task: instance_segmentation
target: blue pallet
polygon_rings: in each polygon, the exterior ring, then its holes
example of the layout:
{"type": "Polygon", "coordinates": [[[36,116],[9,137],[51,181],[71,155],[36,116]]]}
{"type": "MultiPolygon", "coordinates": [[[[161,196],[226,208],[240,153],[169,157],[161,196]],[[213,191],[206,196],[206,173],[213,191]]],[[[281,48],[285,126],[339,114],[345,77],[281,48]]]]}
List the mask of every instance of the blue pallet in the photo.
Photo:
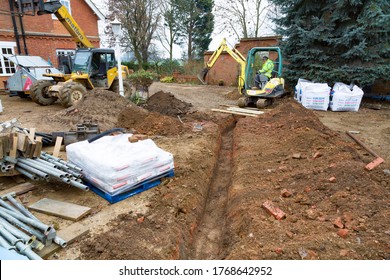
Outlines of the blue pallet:
{"type": "Polygon", "coordinates": [[[135,195],[152,188],[157,186],[161,183],[161,179],[164,178],[173,177],[174,175],[174,170],[173,170],[168,171],[168,172],[140,183],[134,186],[129,190],[123,193],[112,195],[103,191],[95,186],[90,182],[86,182],[86,186],[87,184],[93,192],[105,199],[112,204],[123,200],[127,198],[135,195]]]}

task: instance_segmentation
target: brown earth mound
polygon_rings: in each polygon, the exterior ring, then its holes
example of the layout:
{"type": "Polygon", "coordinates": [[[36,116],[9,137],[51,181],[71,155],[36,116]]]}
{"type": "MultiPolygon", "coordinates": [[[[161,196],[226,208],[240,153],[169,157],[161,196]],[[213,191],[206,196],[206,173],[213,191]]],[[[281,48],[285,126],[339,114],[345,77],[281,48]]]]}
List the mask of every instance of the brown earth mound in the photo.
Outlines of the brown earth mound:
{"type": "Polygon", "coordinates": [[[141,110],[134,104],[128,100],[111,91],[105,90],[95,90],[89,91],[87,95],[78,103],[76,105],[61,111],[55,114],[47,116],[45,120],[49,122],[57,122],[69,126],[69,129],[73,128],[76,124],[84,122],[86,120],[90,120],[98,124],[101,131],[107,130],[115,127],[119,113],[126,108],[134,111],[141,110]]]}
{"type": "Polygon", "coordinates": [[[147,104],[142,107],[150,111],[157,112],[161,114],[173,117],[181,116],[189,112],[192,106],[191,104],[180,100],[174,97],[172,93],[162,91],[158,91],[148,99],[147,104]]]}

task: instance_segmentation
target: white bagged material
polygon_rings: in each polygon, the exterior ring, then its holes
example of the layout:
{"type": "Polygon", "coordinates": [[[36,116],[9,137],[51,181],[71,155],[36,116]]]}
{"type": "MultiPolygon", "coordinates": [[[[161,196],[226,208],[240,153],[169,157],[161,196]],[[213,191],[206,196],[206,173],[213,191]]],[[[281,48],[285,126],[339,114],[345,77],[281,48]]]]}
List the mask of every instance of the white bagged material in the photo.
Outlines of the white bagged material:
{"type": "Polygon", "coordinates": [[[359,88],[359,87],[355,85],[351,88],[347,85],[343,83],[337,82],[333,87],[330,104],[330,109],[333,111],[358,111],[360,106],[361,101],[364,94],[363,90],[359,88]]]}
{"type": "Polygon", "coordinates": [[[173,155],[159,148],[151,139],[130,143],[127,138],[132,134],[122,134],[113,136],[105,136],[93,142],[83,141],[72,144],[66,147],[68,161],[82,168],[84,176],[97,187],[103,191],[112,195],[119,194],[131,189],[136,185],[168,172],[174,168],[173,155]]]}
{"type": "Polygon", "coordinates": [[[316,83],[303,79],[299,79],[296,87],[297,97],[297,101],[301,103],[305,108],[316,110],[321,110],[325,111],[328,109],[329,103],[330,88],[327,83],[316,83]]]}
{"type": "Polygon", "coordinates": [[[294,95],[294,99],[301,103],[302,95],[302,89],[305,83],[312,83],[312,82],[305,79],[299,78],[296,86],[295,87],[294,95]]]}

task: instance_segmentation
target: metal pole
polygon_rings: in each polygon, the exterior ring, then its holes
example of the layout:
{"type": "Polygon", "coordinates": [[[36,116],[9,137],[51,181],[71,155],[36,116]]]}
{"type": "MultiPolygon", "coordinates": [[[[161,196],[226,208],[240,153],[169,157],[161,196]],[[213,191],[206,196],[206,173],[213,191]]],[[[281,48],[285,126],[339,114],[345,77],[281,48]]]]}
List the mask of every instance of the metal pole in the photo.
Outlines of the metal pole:
{"type": "Polygon", "coordinates": [[[14,212],[4,208],[0,208],[0,215],[4,216],[2,215],[4,212],[17,219],[38,229],[43,231],[46,236],[50,231],[52,228],[52,226],[50,226],[46,225],[41,222],[34,219],[29,218],[19,213],[14,212]]]}
{"type": "Polygon", "coordinates": [[[119,36],[117,36],[116,39],[116,45],[118,65],[117,64],[118,72],[118,76],[119,88],[119,92],[120,96],[124,96],[123,79],[122,72],[123,74],[121,63],[121,51],[119,41],[119,36]]]}
{"type": "Polygon", "coordinates": [[[15,237],[4,228],[4,226],[0,225],[0,233],[9,243],[17,248],[18,252],[26,256],[31,260],[42,260],[42,258],[34,252],[31,250],[30,246],[26,245],[21,241],[23,240],[18,239],[15,237]]]}
{"type": "Polygon", "coordinates": [[[5,196],[9,202],[10,202],[23,214],[27,217],[37,220],[39,219],[37,218],[29,211],[20,203],[15,199],[14,199],[12,195],[15,195],[15,192],[11,193],[9,193],[5,195],[5,196]]]}

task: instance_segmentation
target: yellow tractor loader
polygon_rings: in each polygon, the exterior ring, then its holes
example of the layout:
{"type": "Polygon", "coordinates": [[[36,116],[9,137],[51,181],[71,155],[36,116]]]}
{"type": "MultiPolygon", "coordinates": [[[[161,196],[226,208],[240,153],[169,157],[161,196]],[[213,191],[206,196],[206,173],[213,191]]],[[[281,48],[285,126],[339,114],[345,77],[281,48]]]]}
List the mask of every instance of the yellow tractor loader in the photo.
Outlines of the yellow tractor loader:
{"type": "Polygon", "coordinates": [[[206,79],[209,69],[213,67],[216,62],[223,51],[225,51],[240,65],[240,69],[238,77],[238,91],[242,96],[238,101],[238,107],[255,106],[260,109],[272,104],[274,99],[280,97],[284,94],[284,80],[281,76],[282,70],[282,57],[280,48],[276,47],[256,47],[251,49],[248,53],[246,58],[236,49],[231,49],[227,44],[226,39],[223,39],[219,47],[212,55],[206,64],[206,67],[198,74],[198,78],[203,84],[207,84],[206,79]],[[275,58],[273,71],[271,79],[260,84],[261,88],[255,88],[255,83],[256,73],[261,67],[261,59],[265,53],[270,57],[275,58]]]}
{"type": "Polygon", "coordinates": [[[82,30],[77,23],[69,13],[65,6],[59,1],[53,1],[45,2],[42,0],[20,0],[15,2],[22,14],[29,11],[39,15],[50,14],[54,14],[68,31],[76,43],[77,48],[72,67],[71,74],[58,74],[48,73],[44,75],[53,79],[52,81],[42,80],[35,82],[30,89],[30,96],[32,100],[41,105],[49,105],[59,100],[63,106],[69,107],[77,103],[86,95],[88,90],[97,88],[110,90],[115,92],[119,92],[119,86],[118,75],[121,74],[123,78],[124,93],[125,97],[130,97],[132,93],[132,87],[129,81],[125,80],[130,72],[126,66],[121,65],[121,71],[118,71],[115,57],[115,53],[113,49],[94,48],[92,44],[87,38],[82,30]]]}

